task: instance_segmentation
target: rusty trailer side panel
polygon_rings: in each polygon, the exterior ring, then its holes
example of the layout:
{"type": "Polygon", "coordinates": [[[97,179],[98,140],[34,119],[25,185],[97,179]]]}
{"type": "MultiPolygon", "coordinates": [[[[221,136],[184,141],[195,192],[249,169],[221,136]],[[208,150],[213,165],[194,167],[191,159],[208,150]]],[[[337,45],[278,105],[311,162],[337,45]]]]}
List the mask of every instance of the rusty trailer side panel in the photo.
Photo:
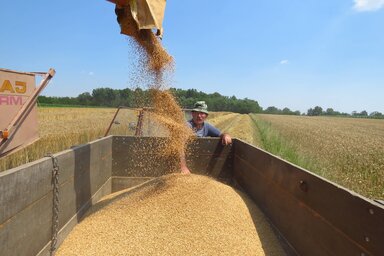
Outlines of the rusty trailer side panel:
{"type": "Polygon", "coordinates": [[[290,245],[296,250],[299,255],[384,255],[384,210],[382,206],[375,202],[343,188],[266,152],[238,140],[235,143],[233,172],[235,181],[241,186],[262,210],[290,245]]]}

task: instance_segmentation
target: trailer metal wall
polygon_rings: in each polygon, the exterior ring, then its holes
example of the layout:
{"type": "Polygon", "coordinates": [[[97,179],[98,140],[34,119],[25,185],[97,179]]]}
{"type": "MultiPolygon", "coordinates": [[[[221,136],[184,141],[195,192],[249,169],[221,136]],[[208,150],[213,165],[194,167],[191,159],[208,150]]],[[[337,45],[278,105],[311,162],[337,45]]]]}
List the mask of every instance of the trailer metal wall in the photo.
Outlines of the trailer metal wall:
{"type": "Polygon", "coordinates": [[[291,246],[296,250],[299,255],[384,255],[384,208],[380,204],[356,194],[266,152],[236,139],[234,146],[234,160],[233,167],[234,179],[248,194],[262,210],[291,246]]]}
{"type": "MultiPolygon", "coordinates": [[[[45,255],[49,254],[50,243],[52,235],[52,217],[53,207],[52,172],[53,166],[51,157],[47,157],[32,163],[0,173],[0,255],[35,255],[40,254],[45,255]]],[[[77,222],[93,201],[111,192],[110,180],[112,167],[112,136],[53,155],[58,159],[59,171],[59,228],[61,232],[58,243],[77,222]]]]}
{"type": "MultiPolygon", "coordinates": [[[[177,159],[165,158],[160,152],[162,146],[169,142],[164,138],[142,137],[137,137],[113,136],[112,190],[113,192],[139,184],[154,177],[157,177],[172,172],[170,162],[174,163],[177,159]]],[[[187,164],[192,173],[207,175],[214,177],[222,181],[229,183],[232,178],[232,168],[233,152],[231,146],[225,147],[221,145],[220,139],[216,138],[201,138],[190,144],[187,155],[187,164]]]]}
{"type": "MultiPolygon", "coordinates": [[[[54,155],[58,159],[59,171],[59,234],[57,242],[58,247],[64,239],[81,218],[88,208],[102,197],[115,191],[134,186],[154,177],[169,173],[167,159],[160,157],[158,149],[162,144],[161,139],[117,136],[117,137],[110,136],[84,145],[80,145],[54,155]],[[153,159],[158,161],[147,161],[153,159]]],[[[0,173],[0,255],[49,255],[50,243],[52,236],[53,197],[52,178],[53,163],[50,156],[37,161],[0,173]]],[[[229,180],[231,173],[231,148],[222,148],[218,139],[204,139],[193,144],[190,148],[198,148],[197,154],[188,158],[189,167],[194,171],[229,180]]]]}
{"type": "MultiPolygon", "coordinates": [[[[188,166],[193,173],[213,176],[244,191],[251,197],[290,246],[293,254],[306,255],[384,255],[384,247],[382,243],[384,235],[384,207],[376,202],[369,200],[248,144],[236,139],[233,142],[233,146],[223,147],[218,139],[199,139],[191,145],[187,159],[188,166]]],[[[59,185],[59,245],[91,205],[109,193],[139,184],[149,179],[169,172],[168,160],[159,156],[159,148],[166,142],[164,138],[147,138],[116,136],[111,136],[55,154],[60,168],[59,185]]],[[[49,255],[52,223],[52,158],[44,158],[33,163],[0,173],[0,255],[49,255]]]]}

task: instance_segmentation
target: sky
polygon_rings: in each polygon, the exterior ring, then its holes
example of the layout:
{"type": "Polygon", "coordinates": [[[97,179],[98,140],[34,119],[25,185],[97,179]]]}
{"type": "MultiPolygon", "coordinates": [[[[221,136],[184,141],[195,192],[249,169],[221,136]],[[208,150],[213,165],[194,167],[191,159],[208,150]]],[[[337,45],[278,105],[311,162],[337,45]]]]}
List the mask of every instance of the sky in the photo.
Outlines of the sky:
{"type": "MultiPolygon", "coordinates": [[[[183,89],[194,89],[208,93],[218,92],[222,95],[256,100],[264,109],[270,106],[304,112],[313,107],[332,108],[337,111],[349,113],[353,111],[384,112],[384,0],[289,0],[244,0],[240,1],[216,0],[173,1],[168,0],[163,23],[164,33],[162,44],[174,58],[176,64],[171,86],[183,89]]],[[[48,71],[50,67],[56,69],[56,75],[42,94],[48,96],[68,96],[75,97],[84,92],[91,92],[96,88],[104,87],[123,89],[132,86],[132,69],[137,59],[126,36],[121,34],[114,11],[114,4],[104,0],[77,0],[55,1],[39,0],[31,1],[19,0],[7,1],[1,0],[0,11],[1,36],[0,45],[0,67],[20,71],[48,71]]]]}

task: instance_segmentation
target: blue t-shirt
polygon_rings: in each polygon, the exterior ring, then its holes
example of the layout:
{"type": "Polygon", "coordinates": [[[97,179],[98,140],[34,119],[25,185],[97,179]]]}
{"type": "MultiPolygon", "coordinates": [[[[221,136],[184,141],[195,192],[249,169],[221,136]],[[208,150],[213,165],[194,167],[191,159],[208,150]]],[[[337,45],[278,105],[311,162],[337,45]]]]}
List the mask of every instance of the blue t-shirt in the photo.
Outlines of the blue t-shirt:
{"type": "Polygon", "coordinates": [[[197,137],[220,137],[221,133],[219,129],[218,129],[212,125],[206,122],[205,121],[201,129],[197,129],[193,122],[192,118],[191,120],[187,121],[188,126],[194,131],[197,137]]]}

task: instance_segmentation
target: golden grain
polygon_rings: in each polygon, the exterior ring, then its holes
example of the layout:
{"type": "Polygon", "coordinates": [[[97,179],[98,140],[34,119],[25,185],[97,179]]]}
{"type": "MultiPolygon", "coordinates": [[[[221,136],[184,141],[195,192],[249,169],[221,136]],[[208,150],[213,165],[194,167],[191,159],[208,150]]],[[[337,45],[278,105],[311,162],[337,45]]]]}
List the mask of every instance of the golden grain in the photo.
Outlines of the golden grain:
{"type": "Polygon", "coordinates": [[[92,208],[85,219],[76,226],[58,250],[57,255],[204,255],[285,255],[278,240],[264,216],[258,208],[247,195],[205,176],[173,174],[157,178],[135,188],[126,190],[108,196],[92,208]]]}

